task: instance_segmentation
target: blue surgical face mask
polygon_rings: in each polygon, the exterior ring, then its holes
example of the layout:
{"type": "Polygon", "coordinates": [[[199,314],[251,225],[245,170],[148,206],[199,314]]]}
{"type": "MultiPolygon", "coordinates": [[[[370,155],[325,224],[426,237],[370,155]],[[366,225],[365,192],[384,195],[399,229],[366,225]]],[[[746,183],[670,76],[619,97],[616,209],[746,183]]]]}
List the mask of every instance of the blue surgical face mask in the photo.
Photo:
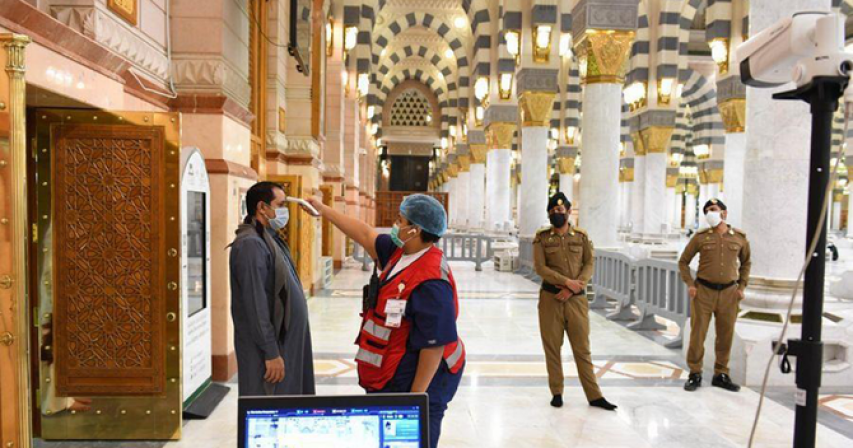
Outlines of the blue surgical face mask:
{"type": "Polygon", "coordinates": [[[404,247],[404,246],[407,241],[402,241],[399,234],[401,229],[397,224],[394,224],[390,232],[390,236],[393,242],[396,246],[400,248],[404,247]]]}
{"type": "Polygon", "coordinates": [[[270,226],[273,230],[278,231],[284,229],[287,225],[289,221],[289,208],[285,206],[286,207],[275,209],[275,218],[270,219],[269,222],[270,226]]]}

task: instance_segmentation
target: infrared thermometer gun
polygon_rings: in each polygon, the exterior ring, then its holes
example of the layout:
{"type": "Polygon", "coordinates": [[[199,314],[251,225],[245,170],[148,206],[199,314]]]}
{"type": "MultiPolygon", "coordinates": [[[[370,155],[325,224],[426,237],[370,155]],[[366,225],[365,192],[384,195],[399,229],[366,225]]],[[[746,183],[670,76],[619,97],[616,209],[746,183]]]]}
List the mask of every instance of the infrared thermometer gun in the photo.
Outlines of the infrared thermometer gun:
{"type": "Polygon", "coordinates": [[[312,216],[317,217],[321,216],[319,212],[309,203],[303,199],[292,197],[286,197],[286,201],[295,203],[301,206],[312,216]]]}

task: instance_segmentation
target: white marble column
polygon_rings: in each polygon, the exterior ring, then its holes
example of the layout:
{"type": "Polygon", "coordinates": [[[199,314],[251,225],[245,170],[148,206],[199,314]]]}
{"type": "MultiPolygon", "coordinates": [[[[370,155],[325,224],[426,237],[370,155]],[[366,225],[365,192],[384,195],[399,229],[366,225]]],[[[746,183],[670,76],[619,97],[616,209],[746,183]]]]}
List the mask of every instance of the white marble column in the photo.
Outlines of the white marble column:
{"type": "Polygon", "coordinates": [[[673,212],[672,219],[671,223],[674,230],[678,230],[683,229],[682,219],[683,209],[683,196],[674,189],[672,198],[673,202],[672,206],[673,208],[673,212]]]}
{"type": "Polygon", "coordinates": [[[459,214],[457,202],[458,194],[458,177],[450,177],[447,183],[447,187],[449,195],[449,203],[450,221],[449,226],[453,227],[457,227],[458,221],[458,214],[459,214]]]}
{"type": "Polygon", "coordinates": [[[579,217],[579,226],[587,230],[592,241],[600,248],[612,248],[618,246],[618,204],[613,199],[618,192],[619,148],[620,141],[622,88],[621,84],[595,83],[585,85],[583,99],[584,108],[582,152],[583,156],[580,192],[582,199],[579,217]]]}
{"type": "Polygon", "coordinates": [[[645,155],[645,185],[643,198],[644,202],[643,234],[648,235],[658,235],[662,233],[663,224],[667,222],[666,183],[666,171],[668,162],[666,153],[655,152],[645,155]]]}
{"type": "Polygon", "coordinates": [[[522,157],[522,183],[519,206],[519,236],[532,238],[537,230],[548,223],[547,209],[549,181],[547,174],[548,170],[548,149],[549,127],[532,126],[523,128],[521,145],[522,157]]]}
{"type": "Polygon", "coordinates": [[[831,230],[837,231],[841,229],[842,202],[833,200],[832,203],[832,211],[831,230]]]}
{"type": "Polygon", "coordinates": [[[486,172],[486,166],[482,163],[472,163],[470,167],[470,178],[469,193],[470,191],[469,214],[468,216],[470,229],[480,231],[484,230],[485,210],[486,172]]]}
{"type": "Polygon", "coordinates": [[[677,210],[676,205],[676,189],[673,187],[666,187],[665,202],[667,210],[665,224],[668,224],[668,228],[671,230],[675,228],[675,218],[677,210]]]}
{"type": "Polygon", "coordinates": [[[627,228],[631,221],[632,213],[632,190],[633,182],[626,181],[620,184],[620,227],[627,228]]]}
{"type": "Polygon", "coordinates": [[[511,163],[512,156],[510,148],[489,150],[487,157],[487,185],[486,218],[489,229],[494,231],[507,229],[512,218],[511,214],[512,210],[511,163]]]}
{"type": "Polygon", "coordinates": [[[746,133],[727,133],[726,138],[724,173],[724,191],[725,201],[728,211],[728,223],[734,227],[738,228],[742,228],[743,208],[744,182],[744,162],[746,154],[746,133]]]}
{"type": "Polygon", "coordinates": [[[574,202],[574,183],[573,174],[559,174],[559,188],[562,193],[564,193],[570,202],[574,202]]]}
{"type": "MultiPolygon", "coordinates": [[[[808,191],[809,152],[811,128],[809,107],[805,102],[772,100],[772,94],[785,88],[769,89],[747,88],[747,141],[744,167],[743,228],[750,237],[752,253],[752,276],[779,279],[795,279],[802,265],[805,250],[807,206],[787,207],[784,213],[780,213],[778,204],[806,204],[808,191]],[[767,224],[772,218],[772,225],[767,224]]],[[[796,12],[811,10],[830,11],[831,0],[750,0],[750,30],[761,31],[796,12]]]]}
{"type": "Polygon", "coordinates": [[[470,182],[471,176],[470,172],[464,172],[460,171],[457,180],[457,205],[458,215],[457,227],[463,230],[467,230],[469,226],[470,188],[470,182]]]}
{"type": "Polygon", "coordinates": [[[638,235],[643,232],[644,220],[644,205],[645,175],[646,155],[634,155],[634,180],[631,184],[631,223],[632,227],[631,234],[638,235]]]}
{"type": "Polygon", "coordinates": [[[853,238],[853,194],[848,195],[848,206],[847,225],[846,234],[848,238],[853,238]]]}
{"type": "Polygon", "coordinates": [[[697,216],[696,215],[697,203],[697,199],[695,195],[690,193],[686,194],[684,210],[685,216],[685,223],[684,227],[687,229],[693,229],[695,228],[697,216]]]}

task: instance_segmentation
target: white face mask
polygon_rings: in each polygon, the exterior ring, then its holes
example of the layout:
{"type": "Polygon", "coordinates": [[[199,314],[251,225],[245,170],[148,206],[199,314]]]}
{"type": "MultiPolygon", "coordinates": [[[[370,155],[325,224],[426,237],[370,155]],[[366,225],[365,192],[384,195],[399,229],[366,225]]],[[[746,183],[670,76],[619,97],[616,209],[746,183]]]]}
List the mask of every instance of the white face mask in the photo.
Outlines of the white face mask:
{"type": "Polygon", "coordinates": [[[706,219],[711,228],[715,228],[720,225],[723,221],[721,214],[721,212],[717,211],[711,211],[706,214],[706,219]]]}

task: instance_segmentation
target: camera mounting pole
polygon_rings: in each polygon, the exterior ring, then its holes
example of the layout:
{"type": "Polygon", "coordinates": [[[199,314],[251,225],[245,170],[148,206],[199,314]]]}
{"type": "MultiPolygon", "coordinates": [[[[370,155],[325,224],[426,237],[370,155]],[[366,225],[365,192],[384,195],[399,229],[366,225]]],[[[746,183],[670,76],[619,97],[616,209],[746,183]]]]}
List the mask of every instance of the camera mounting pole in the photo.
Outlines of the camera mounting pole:
{"type": "Polygon", "coordinates": [[[809,179],[806,251],[818,230],[820,234],[814,253],[806,255],[813,257],[805,274],[803,289],[803,310],[801,338],[788,340],[787,354],[797,357],[796,382],[796,416],[794,432],[794,448],[815,448],[818,405],[818,392],[820,387],[823,361],[823,344],[821,340],[825,277],[825,256],[827,236],[827,225],[818,228],[826,196],[826,192],[832,169],[830,163],[832,120],[849,80],[847,76],[817,76],[809,83],[792,91],[777,93],[772,97],[782,100],[801,100],[809,103],[812,116],[812,128],[809,179]]]}

